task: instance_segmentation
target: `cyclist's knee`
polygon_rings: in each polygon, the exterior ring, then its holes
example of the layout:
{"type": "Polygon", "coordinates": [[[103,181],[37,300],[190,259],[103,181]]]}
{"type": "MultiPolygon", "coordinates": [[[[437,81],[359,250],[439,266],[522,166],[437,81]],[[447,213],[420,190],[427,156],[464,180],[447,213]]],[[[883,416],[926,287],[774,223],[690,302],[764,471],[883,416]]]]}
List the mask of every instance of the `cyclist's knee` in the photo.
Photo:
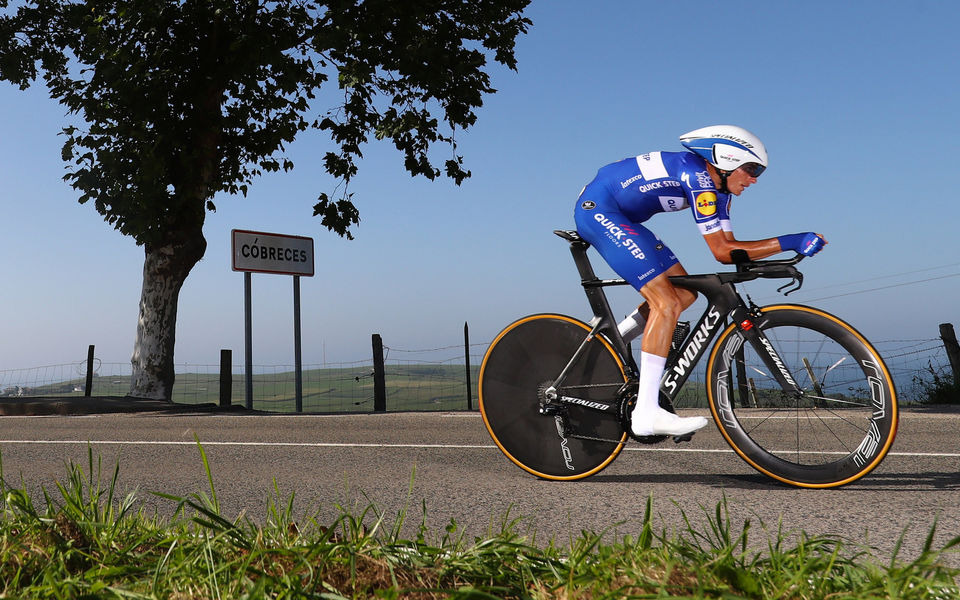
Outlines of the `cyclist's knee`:
{"type": "Polygon", "coordinates": [[[677,294],[671,295],[662,295],[658,297],[656,301],[648,301],[651,313],[655,313],[672,322],[676,322],[683,311],[689,306],[692,301],[686,303],[684,298],[677,294]]]}
{"type": "Polygon", "coordinates": [[[641,293],[647,301],[651,308],[663,312],[667,312],[679,309],[681,311],[691,304],[695,297],[694,293],[682,288],[677,288],[665,278],[659,277],[649,283],[641,289],[641,293]]]}

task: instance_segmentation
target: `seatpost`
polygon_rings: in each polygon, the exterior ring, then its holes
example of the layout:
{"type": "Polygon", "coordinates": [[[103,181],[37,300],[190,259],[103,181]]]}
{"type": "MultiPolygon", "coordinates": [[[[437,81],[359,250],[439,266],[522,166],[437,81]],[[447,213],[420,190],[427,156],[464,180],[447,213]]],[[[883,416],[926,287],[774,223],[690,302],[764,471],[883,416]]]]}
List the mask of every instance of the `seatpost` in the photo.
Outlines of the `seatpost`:
{"type": "Polygon", "coordinates": [[[590,246],[589,243],[580,239],[570,241],[570,250],[581,278],[582,282],[598,280],[587,255],[587,251],[590,246]]]}
{"type": "Polygon", "coordinates": [[[611,280],[602,280],[597,277],[593,269],[587,253],[590,244],[580,239],[570,240],[570,250],[581,278],[581,284],[584,289],[595,318],[591,323],[595,331],[605,334],[620,356],[629,361],[631,354],[619,333],[616,321],[602,288],[608,285],[623,285],[627,283],[623,279],[611,280]]]}

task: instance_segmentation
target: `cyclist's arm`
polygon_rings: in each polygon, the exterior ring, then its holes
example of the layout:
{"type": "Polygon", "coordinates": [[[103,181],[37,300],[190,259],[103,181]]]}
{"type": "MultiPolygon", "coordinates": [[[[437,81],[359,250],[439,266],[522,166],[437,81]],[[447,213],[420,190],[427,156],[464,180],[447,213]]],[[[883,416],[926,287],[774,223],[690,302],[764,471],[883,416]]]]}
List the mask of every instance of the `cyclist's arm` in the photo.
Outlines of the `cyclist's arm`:
{"type": "Polygon", "coordinates": [[[779,240],[775,238],[753,241],[740,241],[735,239],[732,231],[717,231],[703,235],[707,244],[717,261],[726,264],[732,264],[731,252],[735,250],[745,250],[751,260],[758,260],[769,257],[782,251],[779,240]]]}

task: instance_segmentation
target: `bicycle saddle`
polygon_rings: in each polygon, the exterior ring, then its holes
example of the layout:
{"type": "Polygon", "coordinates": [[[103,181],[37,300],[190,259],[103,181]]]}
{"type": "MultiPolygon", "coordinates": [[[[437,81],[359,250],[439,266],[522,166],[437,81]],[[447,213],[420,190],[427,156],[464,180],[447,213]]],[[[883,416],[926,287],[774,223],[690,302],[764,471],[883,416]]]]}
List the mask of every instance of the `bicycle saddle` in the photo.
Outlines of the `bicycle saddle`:
{"type": "Polygon", "coordinates": [[[575,242],[579,242],[588,243],[580,237],[577,231],[573,230],[554,230],[554,234],[572,243],[575,242]]]}

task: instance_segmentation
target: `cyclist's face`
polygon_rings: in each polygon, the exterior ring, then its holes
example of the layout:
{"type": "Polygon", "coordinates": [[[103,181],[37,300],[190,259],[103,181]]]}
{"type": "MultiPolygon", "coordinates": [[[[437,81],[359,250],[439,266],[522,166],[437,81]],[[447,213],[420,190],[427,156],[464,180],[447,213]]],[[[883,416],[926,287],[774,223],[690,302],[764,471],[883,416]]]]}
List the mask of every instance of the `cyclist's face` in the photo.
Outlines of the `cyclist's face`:
{"type": "Polygon", "coordinates": [[[731,194],[738,196],[748,187],[756,182],[757,178],[752,176],[741,168],[737,168],[728,175],[727,182],[727,187],[731,194]]]}

